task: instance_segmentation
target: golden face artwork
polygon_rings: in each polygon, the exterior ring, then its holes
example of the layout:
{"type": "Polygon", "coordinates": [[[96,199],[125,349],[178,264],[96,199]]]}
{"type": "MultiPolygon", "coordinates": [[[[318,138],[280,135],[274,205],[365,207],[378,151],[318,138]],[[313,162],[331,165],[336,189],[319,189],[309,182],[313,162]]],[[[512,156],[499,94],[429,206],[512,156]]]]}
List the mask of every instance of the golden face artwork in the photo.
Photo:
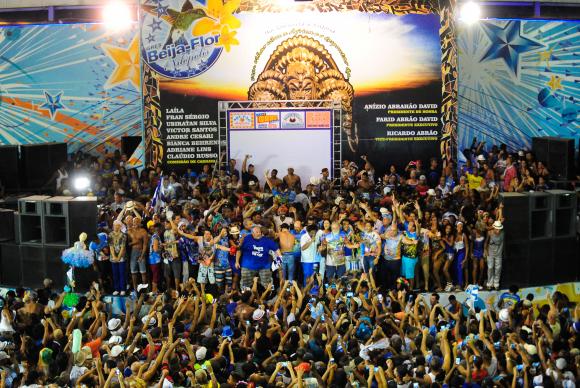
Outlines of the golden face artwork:
{"type": "Polygon", "coordinates": [[[331,55],[319,41],[307,36],[298,35],[287,39],[279,44],[271,55],[263,70],[248,91],[248,100],[255,101],[297,100],[309,101],[314,100],[327,100],[341,103],[342,111],[342,127],[348,141],[349,148],[355,153],[358,143],[358,136],[352,122],[352,103],[354,95],[353,87],[339,69],[331,55]]]}
{"type": "Polygon", "coordinates": [[[316,78],[314,68],[312,65],[302,62],[295,62],[288,65],[286,77],[286,83],[288,90],[289,99],[294,100],[312,100],[317,99],[316,86],[316,78]]]}

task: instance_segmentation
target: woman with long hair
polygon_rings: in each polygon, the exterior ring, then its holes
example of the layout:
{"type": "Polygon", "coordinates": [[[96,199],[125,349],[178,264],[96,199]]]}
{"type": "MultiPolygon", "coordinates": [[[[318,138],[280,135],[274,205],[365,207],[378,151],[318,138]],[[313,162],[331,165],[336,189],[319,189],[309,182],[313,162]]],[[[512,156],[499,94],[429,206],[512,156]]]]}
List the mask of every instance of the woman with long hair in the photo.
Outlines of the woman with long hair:
{"type": "Polygon", "coordinates": [[[445,261],[443,267],[443,271],[446,282],[445,292],[448,292],[452,290],[453,286],[451,274],[450,269],[455,257],[454,246],[454,241],[455,237],[454,234],[453,227],[450,223],[446,223],[444,227],[444,231],[442,239],[444,248],[444,257],[445,261]]]}
{"type": "Polygon", "coordinates": [[[430,261],[431,260],[430,233],[428,227],[428,221],[425,219],[424,223],[425,227],[420,227],[420,237],[419,235],[420,243],[420,250],[419,254],[420,260],[420,266],[422,271],[423,277],[423,288],[426,293],[429,289],[430,261]]]}
{"type": "Polygon", "coordinates": [[[463,222],[459,221],[456,224],[455,238],[454,242],[455,258],[455,268],[457,283],[456,281],[458,287],[463,288],[468,279],[468,269],[469,239],[465,231],[463,222]]]}
{"type": "Polygon", "coordinates": [[[430,224],[429,235],[431,246],[431,254],[433,273],[434,280],[435,286],[436,291],[441,291],[443,287],[442,286],[440,275],[441,268],[443,264],[443,260],[442,256],[444,251],[444,248],[442,240],[442,235],[439,226],[437,217],[434,213],[431,217],[430,224]]]}
{"type": "Polygon", "coordinates": [[[404,232],[401,244],[402,265],[401,269],[401,273],[404,278],[408,279],[412,290],[414,289],[415,281],[415,269],[418,259],[419,254],[418,249],[419,237],[416,228],[415,220],[409,220],[407,227],[407,231],[404,232]]]}

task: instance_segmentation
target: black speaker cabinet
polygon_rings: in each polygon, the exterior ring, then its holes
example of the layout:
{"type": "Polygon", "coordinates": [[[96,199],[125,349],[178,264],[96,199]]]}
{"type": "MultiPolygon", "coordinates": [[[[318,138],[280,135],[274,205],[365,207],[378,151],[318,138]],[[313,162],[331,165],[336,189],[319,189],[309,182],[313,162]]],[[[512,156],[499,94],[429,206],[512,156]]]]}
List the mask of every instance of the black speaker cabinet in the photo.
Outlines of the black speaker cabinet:
{"type": "Polygon", "coordinates": [[[502,263],[502,270],[501,283],[502,287],[508,287],[513,284],[520,286],[529,284],[530,273],[529,256],[530,248],[529,241],[511,242],[506,238],[504,248],[504,255],[502,263]]]}
{"type": "Polygon", "coordinates": [[[510,242],[523,241],[528,240],[530,232],[529,213],[530,202],[528,193],[500,193],[500,198],[504,205],[503,211],[505,220],[504,223],[505,239],[510,242]]]}
{"type": "Polygon", "coordinates": [[[14,210],[8,209],[0,209],[0,241],[11,241],[15,240],[15,227],[14,222],[15,214],[14,210]]]}
{"type": "Polygon", "coordinates": [[[66,283],[66,272],[69,267],[63,263],[61,259],[62,251],[68,247],[64,246],[45,246],[44,252],[45,256],[46,270],[45,277],[52,279],[55,287],[61,289],[66,283]]]}
{"type": "Polygon", "coordinates": [[[45,143],[41,144],[21,145],[21,162],[24,182],[22,182],[26,188],[35,190],[49,188],[47,185],[52,176],[61,165],[67,161],[67,147],[66,143],[45,143]]]}
{"type": "Polygon", "coordinates": [[[578,281],[580,278],[580,248],[578,239],[575,237],[559,238],[554,239],[553,251],[554,273],[555,281],[558,282],[578,281]]]}
{"type": "Polygon", "coordinates": [[[43,201],[51,198],[47,196],[31,196],[29,197],[21,198],[19,201],[19,216],[18,214],[19,238],[21,243],[27,245],[43,245],[43,201]]]}
{"type": "Polygon", "coordinates": [[[78,240],[80,233],[85,232],[88,236],[87,244],[97,232],[97,201],[96,197],[77,197],[68,202],[69,224],[69,237],[71,244],[78,240]]]}
{"type": "Polygon", "coordinates": [[[555,261],[553,257],[554,239],[550,238],[548,239],[541,239],[530,241],[529,246],[529,264],[530,270],[529,281],[524,285],[542,285],[551,284],[559,281],[555,275],[555,261]]]}
{"type": "Polygon", "coordinates": [[[552,176],[560,180],[572,179],[574,175],[574,140],[572,139],[552,137],[532,137],[532,150],[537,160],[545,163],[552,176]]]}
{"type": "Polygon", "coordinates": [[[2,243],[0,246],[0,279],[3,286],[18,287],[22,285],[22,263],[20,251],[21,247],[14,243],[2,243]]]}
{"type": "Polygon", "coordinates": [[[41,246],[20,245],[21,252],[22,272],[22,282],[23,286],[34,288],[42,286],[44,278],[46,277],[45,248],[41,246]]]}
{"type": "Polygon", "coordinates": [[[17,145],[0,145],[0,167],[0,181],[7,192],[16,192],[20,187],[20,166],[19,149],[17,145]]]}
{"type": "Polygon", "coordinates": [[[530,207],[530,239],[534,240],[537,239],[544,239],[552,237],[553,232],[552,219],[552,196],[544,192],[535,192],[529,193],[530,207]]]}
{"type": "Polygon", "coordinates": [[[553,236],[558,238],[571,237],[576,236],[577,195],[576,192],[563,190],[547,190],[546,192],[551,196],[552,207],[554,216],[553,229],[553,236]]]}
{"type": "Polygon", "coordinates": [[[74,241],[71,241],[69,229],[69,221],[70,217],[69,208],[69,202],[74,199],[71,197],[58,196],[47,199],[43,201],[43,230],[44,228],[43,241],[44,245],[61,246],[71,246],[74,241]]]}

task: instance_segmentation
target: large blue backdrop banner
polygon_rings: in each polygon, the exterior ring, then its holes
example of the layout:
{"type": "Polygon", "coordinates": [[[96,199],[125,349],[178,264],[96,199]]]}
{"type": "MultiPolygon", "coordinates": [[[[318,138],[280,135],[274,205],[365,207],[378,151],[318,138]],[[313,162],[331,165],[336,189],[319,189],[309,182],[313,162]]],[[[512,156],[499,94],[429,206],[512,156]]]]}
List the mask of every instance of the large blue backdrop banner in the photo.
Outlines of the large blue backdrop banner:
{"type": "Polygon", "coordinates": [[[8,27],[0,28],[0,144],[25,144],[49,142],[67,142],[71,152],[78,150],[99,153],[119,147],[121,135],[142,135],[139,42],[136,27],[119,33],[109,31],[101,24],[73,24],[69,25],[55,25],[8,27]]]}
{"type": "Polygon", "coordinates": [[[579,139],[579,126],[578,115],[580,95],[580,22],[556,22],[511,20],[506,21],[483,21],[471,26],[464,26],[458,35],[459,63],[459,109],[458,142],[460,150],[469,147],[474,136],[491,144],[506,143],[511,150],[531,147],[531,136],[552,136],[579,139]]]}

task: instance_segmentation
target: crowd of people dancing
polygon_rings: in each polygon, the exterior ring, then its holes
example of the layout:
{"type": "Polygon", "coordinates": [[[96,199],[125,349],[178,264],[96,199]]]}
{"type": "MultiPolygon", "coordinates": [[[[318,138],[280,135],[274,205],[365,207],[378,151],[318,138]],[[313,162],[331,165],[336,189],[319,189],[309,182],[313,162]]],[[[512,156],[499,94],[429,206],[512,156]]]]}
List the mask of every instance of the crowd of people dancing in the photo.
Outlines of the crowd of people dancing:
{"type": "Polygon", "coordinates": [[[70,286],[63,291],[55,289],[47,278],[43,289],[10,291],[0,301],[0,373],[2,387],[78,386],[95,387],[372,387],[574,387],[580,362],[580,311],[563,293],[555,292],[541,303],[531,295],[521,295],[516,285],[494,298],[476,303],[461,300],[465,290],[496,290],[500,287],[504,240],[501,191],[546,190],[549,171],[527,151],[509,153],[505,146],[487,148],[476,142],[466,153],[467,161],[464,166],[442,165],[439,159],[409,161],[403,169],[390,165],[382,175],[364,156],[358,161],[344,160],[340,175],[333,179],[325,167],[317,177],[298,177],[290,165],[283,175],[276,170],[257,172],[249,154],[243,160],[204,166],[201,172],[163,173],[160,169],[128,170],[119,151],[101,160],[78,152],[55,176],[56,191],[61,194],[72,192],[68,178],[81,173],[92,177],[91,193],[100,200],[98,233],[69,251],[89,249],[83,254],[93,265],[94,281],[86,294],[76,294],[70,286]],[[442,301],[440,291],[450,292],[442,301]]]}

